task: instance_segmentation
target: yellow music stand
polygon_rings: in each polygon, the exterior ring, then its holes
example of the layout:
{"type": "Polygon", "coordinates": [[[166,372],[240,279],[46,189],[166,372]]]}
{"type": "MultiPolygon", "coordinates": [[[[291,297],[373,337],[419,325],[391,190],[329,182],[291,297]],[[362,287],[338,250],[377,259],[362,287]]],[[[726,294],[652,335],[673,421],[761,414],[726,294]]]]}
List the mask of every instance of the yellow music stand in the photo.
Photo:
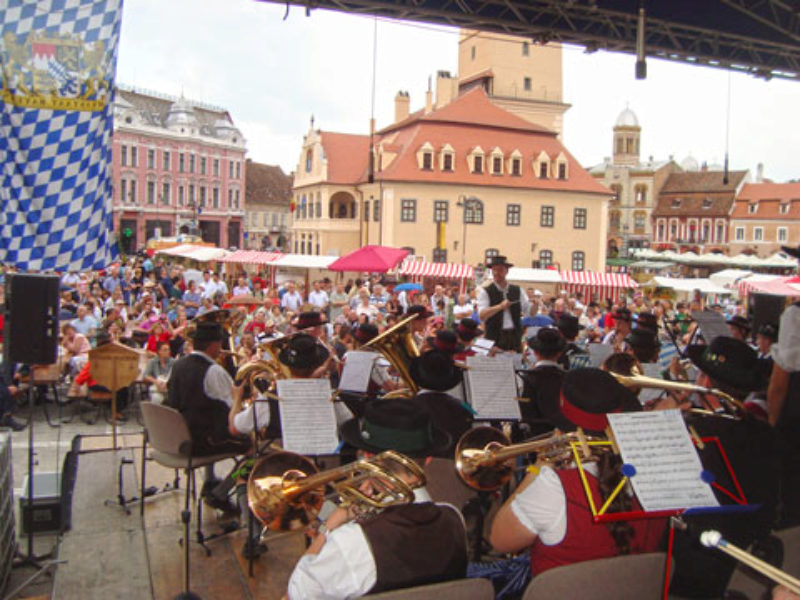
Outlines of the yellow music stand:
{"type": "Polygon", "coordinates": [[[111,391],[111,412],[113,449],[117,450],[117,416],[116,397],[119,390],[129,385],[137,379],[139,374],[139,368],[140,352],[117,342],[112,342],[89,351],[90,375],[97,383],[106,387],[111,391]]]}

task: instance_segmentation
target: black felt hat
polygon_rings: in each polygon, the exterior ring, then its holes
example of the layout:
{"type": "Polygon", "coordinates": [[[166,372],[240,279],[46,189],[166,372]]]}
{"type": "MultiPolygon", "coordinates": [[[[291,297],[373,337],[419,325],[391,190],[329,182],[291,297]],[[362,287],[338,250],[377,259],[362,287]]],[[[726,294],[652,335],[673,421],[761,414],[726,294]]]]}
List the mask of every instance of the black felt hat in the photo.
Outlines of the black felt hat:
{"type": "Polygon", "coordinates": [[[642,312],[637,315],[636,324],[636,328],[641,329],[646,329],[651,331],[654,333],[658,333],[658,321],[657,316],[650,312],[642,312]]]}
{"type": "Polygon", "coordinates": [[[718,336],[708,345],[693,344],[687,347],[686,352],[692,363],[718,383],[738,389],[743,392],[756,391],[764,389],[768,383],[759,367],[758,356],[755,350],[745,342],[728,336],[718,336]]]}
{"type": "Polygon", "coordinates": [[[630,310],[626,308],[618,308],[613,314],[612,312],[612,319],[617,320],[632,322],[632,315],[630,310]]]}
{"type": "Polygon", "coordinates": [[[778,328],[771,324],[764,324],[759,327],[758,334],[763,336],[773,341],[773,342],[777,340],[778,336],[778,328]]]}
{"type": "Polygon", "coordinates": [[[592,368],[578,368],[567,372],[562,381],[561,395],[559,413],[552,418],[553,424],[563,431],[574,431],[578,426],[590,432],[601,433],[608,425],[606,414],[625,411],[642,407],[633,393],[622,385],[610,374],[600,369],[592,368]]]}
{"type": "Polygon", "coordinates": [[[431,342],[431,346],[437,350],[451,354],[461,351],[463,348],[458,342],[458,338],[455,332],[451,330],[442,329],[442,330],[437,331],[435,336],[431,342]]]}
{"type": "Polygon", "coordinates": [[[388,450],[394,450],[412,457],[421,457],[436,454],[451,445],[452,439],[446,432],[434,426],[427,405],[416,398],[394,398],[372,401],[365,405],[362,417],[348,420],[341,427],[341,435],[344,440],[357,448],[374,453],[378,453],[388,450]]]}
{"type": "Polygon", "coordinates": [[[557,329],[567,338],[575,338],[578,334],[580,330],[584,329],[584,326],[580,324],[578,318],[574,315],[566,313],[561,314],[556,322],[557,329]]]}
{"type": "Polygon", "coordinates": [[[458,337],[465,341],[469,341],[483,334],[483,330],[479,326],[478,322],[471,318],[463,318],[458,323],[455,328],[458,337]]]}
{"type": "Polygon", "coordinates": [[[652,349],[659,348],[660,346],[656,333],[647,328],[637,327],[632,330],[630,334],[624,339],[631,347],[635,348],[652,349]]]}
{"type": "Polygon", "coordinates": [[[223,338],[223,329],[218,323],[211,321],[201,321],[196,324],[196,327],[192,336],[195,342],[210,342],[221,341],[223,338]]]}
{"type": "Polygon", "coordinates": [[[414,315],[419,319],[427,318],[432,317],[434,313],[428,310],[425,306],[416,304],[409,307],[406,312],[407,317],[414,315]]]}
{"type": "Polygon", "coordinates": [[[504,266],[508,268],[513,267],[513,264],[508,262],[506,256],[500,255],[496,255],[491,257],[490,257],[486,264],[486,266],[490,268],[494,266],[504,266]]]}
{"type": "Polygon", "coordinates": [[[727,325],[732,325],[748,333],[751,329],[750,321],[747,318],[740,315],[735,315],[726,321],[727,325]]]}
{"type": "Polygon", "coordinates": [[[436,350],[431,350],[424,353],[419,357],[415,358],[411,361],[409,372],[413,381],[422,388],[438,391],[446,391],[458,385],[462,380],[462,372],[455,365],[452,353],[436,350]]]}
{"type": "Polygon", "coordinates": [[[366,344],[378,335],[379,331],[377,326],[371,323],[363,323],[353,328],[353,337],[361,344],[366,344]]]}
{"type": "Polygon", "coordinates": [[[293,325],[297,330],[301,330],[324,325],[325,324],[325,320],[322,314],[316,311],[308,311],[306,312],[301,312],[293,323],[293,325]]]}
{"type": "Polygon", "coordinates": [[[314,337],[310,335],[301,333],[293,336],[278,354],[278,360],[291,368],[302,369],[313,369],[323,364],[329,358],[329,351],[314,337]]]}
{"type": "Polygon", "coordinates": [[[552,355],[562,351],[566,348],[567,342],[565,338],[558,329],[551,327],[544,327],[538,330],[536,334],[527,339],[528,345],[534,350],[545,355],[552,355]]]}

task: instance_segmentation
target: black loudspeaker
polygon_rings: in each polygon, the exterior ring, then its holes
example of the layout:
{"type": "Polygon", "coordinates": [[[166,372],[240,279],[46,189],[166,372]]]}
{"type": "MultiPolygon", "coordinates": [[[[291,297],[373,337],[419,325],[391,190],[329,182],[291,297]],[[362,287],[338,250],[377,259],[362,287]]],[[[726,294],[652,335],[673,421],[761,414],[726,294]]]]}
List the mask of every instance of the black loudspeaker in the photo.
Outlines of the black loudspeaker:
{"type": "Polygon", "coordinates": [[[60,280],[58,276],[19,274],[12,274],[6,276],[5,293],[3,345],[5,363],[39,364],[51,364],[56,362],[58,342],[58,312],[60,280]]]}
{"type": "Polygon", "coordinates": [[[748,316],[751,322],[753,337],[757,333],[760,327],[765,324],[771,324],[777,328],[779,324],[781,315],[786,305],[786,297],[768,294],[754,293],[749,294],[748,316]]]}

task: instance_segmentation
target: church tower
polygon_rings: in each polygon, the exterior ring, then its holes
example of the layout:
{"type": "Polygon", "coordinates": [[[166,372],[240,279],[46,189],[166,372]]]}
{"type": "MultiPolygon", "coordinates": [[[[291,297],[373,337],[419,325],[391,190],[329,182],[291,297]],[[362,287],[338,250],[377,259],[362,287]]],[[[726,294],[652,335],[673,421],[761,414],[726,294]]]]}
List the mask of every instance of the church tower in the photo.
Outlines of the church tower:
{"type": "Polygon", "coordinates": [[[560,139],[563,129],[563,116],[570,105],[563,103],[562,69],[562,49],[560,44],[550,43],[543,45],[521,37],[469,30],[461,30],[459,41],[458,87],[460,92],[479,86],[483,87],[493,103],[531,122],[557,132],[560,139]]]}
{"type": "Polygon", "coordinates": [[[624,166],[635,166],[639,164],[640,160],[640,144],[641,128],[634,112],[626,107],[619,115],[613,129],[613,164],[624,166]]]}

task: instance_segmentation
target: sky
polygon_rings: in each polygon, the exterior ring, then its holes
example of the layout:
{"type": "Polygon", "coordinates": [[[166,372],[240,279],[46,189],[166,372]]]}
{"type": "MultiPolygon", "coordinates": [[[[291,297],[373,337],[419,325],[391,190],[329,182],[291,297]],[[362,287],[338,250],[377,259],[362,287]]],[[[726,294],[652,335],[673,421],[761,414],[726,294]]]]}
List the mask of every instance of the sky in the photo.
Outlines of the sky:
{"type": "MultiPolygon", "coordinates": [[[[425,24],[397,22],[319,10],[306,16],[305,9],[250,0],[125,0],[116,80],[127,85],[211,104],[227,109],[246,138],[249,157],[258,162],[280,165],[287,173],[296,169],[302,141],[313,115],[315,129],[367,134],[372,107],[379,128],[392,122],[396,91],[409,90],[412,111],[422,107],[428,81],[439,69],[457,73],[458,30],[425,24]]],[[[627,106],[636,113],[641,127],[642,158],[683,160],[688,155],[711,165],[724,163],[729,101],[730,105],[729,149],[730,169],[749,169],[754,175],[757,163],[764,163],[764,176],[778,182],[800,178],[800,83],[775,80],[768,82],[738,73],[649,59],[647,80],[634,79],[634,56],[604,52],[585,54],[580,47],[565,46],[563,54],[564,101],[572,105],[564,119],[564,145],[585,166],[595,165],[611,154],[612,128],[620,112],[627,106]]]]}

